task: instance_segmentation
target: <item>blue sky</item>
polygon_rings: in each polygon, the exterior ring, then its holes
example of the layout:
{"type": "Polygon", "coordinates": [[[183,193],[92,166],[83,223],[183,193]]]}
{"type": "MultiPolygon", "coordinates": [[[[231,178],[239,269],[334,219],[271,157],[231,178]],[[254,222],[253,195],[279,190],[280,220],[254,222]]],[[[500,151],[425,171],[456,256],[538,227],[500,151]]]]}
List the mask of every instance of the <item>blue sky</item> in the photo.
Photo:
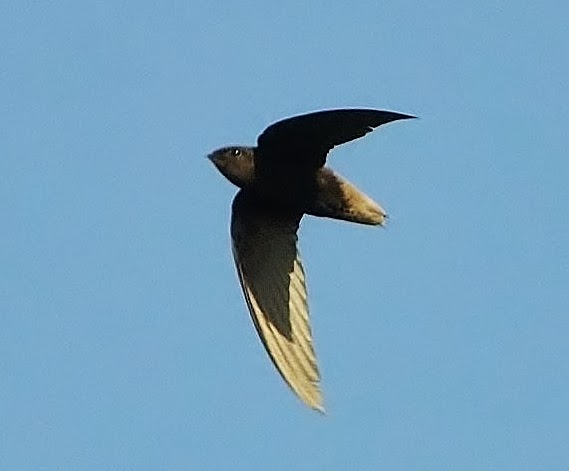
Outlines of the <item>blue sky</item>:
{"type": "Polygon", "coordinates": [[[564,2],[342,2],[248,2],[222,7],[206,2],[51,2],[7,1],[0,6],[0,217],[0,468],[24,470],[349,469],[567,470],[569,466],[569,289],[569,160],[567,154],[569,9],[564,2]],[[218,174],[204,155],[225,144],[253,144],[261,129],[280,118],[314,110],[349,106],[382,108],[419,115],[421,120],[395,123],[334,151],[328,163],[384,205],[392,217],[386,230],[312,218],[304,219],[299,238],[308,279],[315,341],[321,367],[328,416],[320,416],[301,405],[273,370],[253,330],[238,286],[229,245],[229,208],[235,189],[218,174]]]}

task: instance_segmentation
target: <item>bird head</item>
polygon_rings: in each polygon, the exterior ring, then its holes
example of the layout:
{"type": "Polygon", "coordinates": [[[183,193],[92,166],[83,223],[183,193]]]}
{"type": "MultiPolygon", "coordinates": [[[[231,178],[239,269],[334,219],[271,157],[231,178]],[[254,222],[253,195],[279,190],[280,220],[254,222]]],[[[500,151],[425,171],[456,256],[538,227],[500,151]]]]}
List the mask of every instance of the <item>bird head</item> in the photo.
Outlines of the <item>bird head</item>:
{"type": "Polygon", "coordinates": [[[220,148],[207,156],[222,174],[231,182],[238,187],[242,188],[253,182],[255,177],[254,162],[254,148],[238,146],[220,148]]]}

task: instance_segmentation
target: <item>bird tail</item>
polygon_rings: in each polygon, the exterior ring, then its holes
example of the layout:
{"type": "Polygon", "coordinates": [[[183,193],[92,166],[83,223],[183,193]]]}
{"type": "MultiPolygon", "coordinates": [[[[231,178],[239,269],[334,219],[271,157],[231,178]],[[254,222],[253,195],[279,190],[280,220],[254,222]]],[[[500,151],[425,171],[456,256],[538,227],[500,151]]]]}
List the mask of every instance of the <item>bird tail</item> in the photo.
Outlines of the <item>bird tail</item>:
{"type": "Polygon", "coordinates": [[[377,203],[371,198],[345,179],[338,177],[344,200],[346,204],[343,207],[343,218],[348,221],[370,225],[384,225],[386,221],[387,215],[386,211],[377,203]]]}
{"type": "Polygon", "coordinates": [[[313,209],[309,214],[343,220],[368,225],[384,225],[387,217],[387,213],[381,206],[351,183],[328,168],[323,168],[319,177],[319,194],[317,203],[313,209]]]}

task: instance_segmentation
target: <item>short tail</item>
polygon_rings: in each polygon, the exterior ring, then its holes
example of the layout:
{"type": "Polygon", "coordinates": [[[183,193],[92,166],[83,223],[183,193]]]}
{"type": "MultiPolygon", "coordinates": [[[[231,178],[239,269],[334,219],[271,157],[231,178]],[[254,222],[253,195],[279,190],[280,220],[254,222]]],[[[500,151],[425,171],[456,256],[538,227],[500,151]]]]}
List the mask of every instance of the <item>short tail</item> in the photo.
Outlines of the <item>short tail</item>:
{"type": "Polygon", "coordinates": [[[379,225],[384,226],[387,218],[387,213],[381,206],[368,196],[346,180],[340,177],[340,185],[344,198],[345,203],[344,207],[345,217],[346,220],[358,223],[372,225],[379,225]]]}
{"type": "Polygon", "coordinates": [[[318,180],[318,197],[315,206],[309,213],[318,216],[333,218],[362,224],[373,225],[385,225],[387,217],[386,211],[377,203],[347,180],[333,172],[330,168],[325,167],[321,169],[318,180]]]}

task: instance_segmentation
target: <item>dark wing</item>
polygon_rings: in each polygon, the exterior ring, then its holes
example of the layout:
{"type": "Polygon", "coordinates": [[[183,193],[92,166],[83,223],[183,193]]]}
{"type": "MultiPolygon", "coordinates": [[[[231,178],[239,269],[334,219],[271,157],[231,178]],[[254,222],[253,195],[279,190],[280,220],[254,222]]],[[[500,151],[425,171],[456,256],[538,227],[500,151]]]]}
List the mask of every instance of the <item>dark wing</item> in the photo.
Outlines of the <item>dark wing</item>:
{"type": "Polygon", "coordinates": [[[233,253],[240,281],[250,314],[259,336],[275,366],[293,391],[310,407],[323,411],[322,395],[319,386],[319,372],[313,347],[309,320],[304,270],[297,249],[297,231],[301,215],[275,215],[274,211],[259,207],[241,190],[233,201],[231,228],[233,253]]]}
{"type": "Polygon", "coordinates": [[[365,109],[339,109],[321,111],[289,118],[270,125],[258,138],[258,151],[263,160],[270,160],[272,164],[278,165],[279,160],[284,164],[303,165],[315,169],[325,164],[327,154],[333,147],[361,137],[381,125],[397,120],[414,118],[414,116],[388,111],[365,109]]]}

